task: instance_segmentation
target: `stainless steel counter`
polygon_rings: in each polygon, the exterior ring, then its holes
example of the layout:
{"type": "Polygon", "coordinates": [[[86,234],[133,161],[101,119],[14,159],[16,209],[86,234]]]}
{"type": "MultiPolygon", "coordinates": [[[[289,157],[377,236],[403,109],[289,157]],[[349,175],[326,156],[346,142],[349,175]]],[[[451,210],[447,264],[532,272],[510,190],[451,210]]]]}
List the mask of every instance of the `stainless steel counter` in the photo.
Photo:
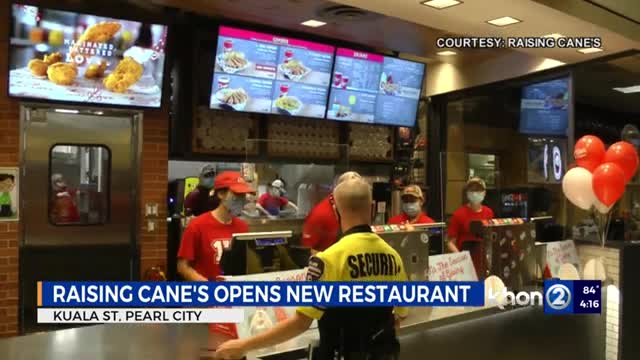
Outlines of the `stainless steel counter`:
{"type": "MultiPolygon", "coordinates": [[[[403,325],[399,333],[402,349],[401,359],[424,359],[426,355],[461,360],[490,358],[500,360],[525,359],[602,360],[604,353],[604,325],[599,316],[546,316],[538,306],[503,311],[493,308],[436,308],[415,312],[403,325]]],[[[219,343],[226,340],[219,335],[210,333],[205,325],[163,324],[159,325],[102,325],[50,332],[0,340],[1,359],[22,360],[32,359],[45,360],[149,359],[157,360],[198,359],[209,358],[219,343]]],[[[299,337],[276,347],[249,354],[248,359],[266,358],[303,359],[309,341],[318,337],[317,330],[313,329],[299,337]]]]}

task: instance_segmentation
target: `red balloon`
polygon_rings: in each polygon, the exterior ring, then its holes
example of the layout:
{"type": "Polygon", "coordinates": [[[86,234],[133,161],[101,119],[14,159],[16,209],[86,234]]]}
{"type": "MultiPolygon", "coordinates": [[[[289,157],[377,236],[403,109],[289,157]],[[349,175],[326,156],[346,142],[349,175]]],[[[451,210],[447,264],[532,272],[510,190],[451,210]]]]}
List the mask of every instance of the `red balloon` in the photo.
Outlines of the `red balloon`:
{"type": "Polygon", "coordinates": [[[574,149],[574,156],[577,165],[586,169],[592,172],[603,162],[605,154],[605,145],[598,137],[591,135],[585,135],[576,142],[574,149]]]}
{"type": "Polygon", "coordinates": [[[621,167],[614,163],[604,163],[596,168],[592,177],[592,184],[593,190],[598,200],[606,206],[611,206],[621,198],[625,190],[626,183],[624,179],[624,172],[621,167]]]}
{"type": "Polygon", "coordinates": [[[637,150],[631,143],[624,141],[620,141],[610,146],[605,155],[604,162],[609,162],[614,163],[621,167],[624,172],[626,182],[629,182],[633,177],[637,171],[639,162],[637,150]]]}

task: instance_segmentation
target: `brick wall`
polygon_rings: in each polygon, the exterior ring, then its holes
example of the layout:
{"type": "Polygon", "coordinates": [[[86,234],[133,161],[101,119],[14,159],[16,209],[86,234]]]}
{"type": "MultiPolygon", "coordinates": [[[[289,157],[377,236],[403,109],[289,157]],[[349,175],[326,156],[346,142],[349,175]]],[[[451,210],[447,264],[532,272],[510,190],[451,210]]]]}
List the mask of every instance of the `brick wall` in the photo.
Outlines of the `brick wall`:
{"type": "Polygon", "coordinates": [[[148,267],[159,266],[166,271],[166,252],[167,236],[166,209],[168,169],[168,134],[169,124],[167,111],[147,111],[144,115],[143,131],[142,164],[140,202],[140,217],[141,221],[139,235],[139,241],[141,253],[140,272],[142,277],[148,267]],[[158,203],[158,216],[156,220],[154,231],[149,232],[147,228],[147,222],[144,218],[144,210],[147,203],[158,203]]]}
{"type": "MultiPolygon", "coordinates": [[[[18,222],[5,222],[0,224],[0,337],[13,335],[17,334],[18,316],[18,222]]],[[[0,166],[7,167],[13,167],[18,166],[19,136],[19,111],[17,103],[7,98],[7,84],[6,80],[7,70],[8,26],[0,26],[0,76],[0,166]]],[[[9,18],[8,11],[9,6],[0,6],[0,23],[6,24],[9,18]]]]}
{"type": "MultiPolygon", "coordinates": [[[[168,153],[168,111],[145,111],[143,127],[142,166],[139,210],[144,208],[144,203],[158,203],[158,217],[154,232],[147,232],[146,221],[140,221],[139,240],[141,255],[141,275],[149,266],[160,266],[166,270],[166,204],[168,153]]],[[[0,223],[0,337],[18,335],[18,223],[0,223]]],[[[0,166],[18,166],[19,142],[19,103],[7,98],[7,76],[8,26],[0,26],[0,166]]],[[[9,6],[0,6],[0,24],[6,24],[9,18],[9,6]]]]}

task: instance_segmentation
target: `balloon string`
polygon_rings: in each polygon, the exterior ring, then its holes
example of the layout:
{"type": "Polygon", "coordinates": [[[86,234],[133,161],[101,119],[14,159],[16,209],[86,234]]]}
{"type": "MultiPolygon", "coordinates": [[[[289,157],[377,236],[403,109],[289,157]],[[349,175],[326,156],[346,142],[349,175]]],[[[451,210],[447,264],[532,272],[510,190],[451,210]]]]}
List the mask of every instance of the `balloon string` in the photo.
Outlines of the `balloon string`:
{"type": "Polygon", "coordinates": [[[607,216],[606,225],[604,231],[603,246],[603,248],[608,237],[609,229],[612,217],[612,209],[608,212],[607,216]]]}

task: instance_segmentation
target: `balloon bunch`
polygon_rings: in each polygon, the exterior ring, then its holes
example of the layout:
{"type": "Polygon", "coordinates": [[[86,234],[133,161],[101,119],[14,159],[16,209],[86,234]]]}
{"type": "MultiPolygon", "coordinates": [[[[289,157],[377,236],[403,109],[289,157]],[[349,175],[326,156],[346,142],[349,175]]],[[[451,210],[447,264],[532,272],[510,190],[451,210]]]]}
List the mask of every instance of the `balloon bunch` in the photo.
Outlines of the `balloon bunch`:
{"type": "MultiPolygon", "coordinates": [[[[609,214],[613,206],[623,195],[627,184],[634,176],[638,168],[639,160],[637,150],[632,144],[625,141],[617,142],[605,150],[605,145],[597,136],[587,135],[577,141],[574,150],[574,156],[577,166],[569,170],[565,175],[562,182],[564,194],[571,203],[584,210],[590,210],[593,206],[599,214],[609,214]]],[[[607,237],[603,230],[603,243],[607,237]]]]}

